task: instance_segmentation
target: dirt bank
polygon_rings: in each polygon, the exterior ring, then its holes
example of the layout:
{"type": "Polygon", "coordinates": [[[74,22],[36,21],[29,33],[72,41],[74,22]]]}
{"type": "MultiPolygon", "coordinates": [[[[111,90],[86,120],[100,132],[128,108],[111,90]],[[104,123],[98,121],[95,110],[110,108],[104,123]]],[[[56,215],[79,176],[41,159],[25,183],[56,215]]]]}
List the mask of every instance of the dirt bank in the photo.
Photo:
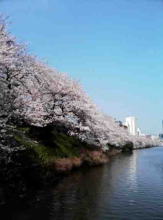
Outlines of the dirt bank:
{"type": "Polygon", "coordinates": [[[91,166],[95,166],[104,164],[108,162],[109,162],[110,158],[115,155],[121,153],[122,151],[118,149],[112,149],[106,152],[104,152],[101,150],[87,150],[83,149],[80,156],[78,157],[64,158],[56,159],[51,165],[54,169],[55,172],[60,173],[65,173],[70,171],[73,169],[78,168],[84,165],[91,166]]]}

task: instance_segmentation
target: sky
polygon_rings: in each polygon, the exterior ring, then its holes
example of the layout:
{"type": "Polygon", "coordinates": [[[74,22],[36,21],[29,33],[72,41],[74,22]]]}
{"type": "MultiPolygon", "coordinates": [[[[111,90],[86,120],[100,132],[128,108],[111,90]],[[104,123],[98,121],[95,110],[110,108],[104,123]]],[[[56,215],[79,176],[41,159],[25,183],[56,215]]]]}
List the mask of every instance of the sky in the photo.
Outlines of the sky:
{"type": "Polygon", "coordinates": [[[9,30],[16,36],[19,41],[27,43],[29,47],[29,51],[44,60],[50,65],[62,72],[69,73],[74,79],[79,80],[84,88],[101,110],[115,118],[123,121],[126,116],[135,116],[138,120],[138,125],[144,133],[153,134],[158,134],[161,130],[161,122],[163,118],[163,0],[61,0],[0,0],[0,13],[9,16],[10,25],[9,30]]]}

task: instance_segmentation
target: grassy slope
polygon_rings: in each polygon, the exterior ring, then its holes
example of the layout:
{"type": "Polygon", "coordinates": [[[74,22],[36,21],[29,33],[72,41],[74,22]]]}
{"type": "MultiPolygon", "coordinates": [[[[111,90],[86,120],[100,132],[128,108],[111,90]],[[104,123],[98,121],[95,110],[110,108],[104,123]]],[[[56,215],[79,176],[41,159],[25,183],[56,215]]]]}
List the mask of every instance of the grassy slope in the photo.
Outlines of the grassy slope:
{"type": "Polygon", "coordinates": [[[89,148],[88,144],[83,143],[74,137],[69,136],[64,133],[60,131],[47,129],[43,129],[30,127],[20,127],[16,129],[15,128],[14,136],[17,142],[25,148],[30,150],[32,158],[43,165],[47,165],[52,162],[56,160],[55,159],[59,158],[63,158],[76,157],[80,156],[80,152],[82,148],[89,148]]]}

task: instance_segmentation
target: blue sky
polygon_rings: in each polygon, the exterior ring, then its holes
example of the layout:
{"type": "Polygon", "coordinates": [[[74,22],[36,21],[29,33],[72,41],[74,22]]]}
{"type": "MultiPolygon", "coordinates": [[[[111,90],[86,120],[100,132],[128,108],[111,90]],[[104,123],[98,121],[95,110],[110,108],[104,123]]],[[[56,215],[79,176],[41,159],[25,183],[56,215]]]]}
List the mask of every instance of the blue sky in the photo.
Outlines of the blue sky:
{"type": "Polygon", "coordinates": [[[159,133],[161,129],[161,121],[163,118],[163,0],[59,0],[0,0],[0,12],[11,17],[10,31],[20,40],[29,44],[29,50],[48,62],[52,66],[63,72],[67,72],[80,81],[87,92],[100,107],[105,112],[117,118],[123,120],[126,116],[135,115],[138,119],[139,125],[143,132],[155,134],[159,133]]]}

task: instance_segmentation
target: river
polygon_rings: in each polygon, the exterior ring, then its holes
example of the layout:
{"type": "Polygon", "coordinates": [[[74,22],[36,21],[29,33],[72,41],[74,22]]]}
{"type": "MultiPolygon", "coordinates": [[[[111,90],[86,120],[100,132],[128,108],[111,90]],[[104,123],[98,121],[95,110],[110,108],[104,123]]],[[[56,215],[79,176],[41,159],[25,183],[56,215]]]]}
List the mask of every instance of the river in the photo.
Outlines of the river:
{"type": "Polygon", "coordinates": [[[106,165],[97,167],[84,169],[75,172],[61,180],[59,184],[53,188],[48,190],[43,190],[37,193],[35,200],[31,198],[27,205],[21,205],[17,206],[16,203],[11,207],[7,207],[6,217],[2,220],[10,219],[9,220],[86,220],[155,220],[163,219],[163,147],[156,147],[158,148],[153,148],[134,151],[132,154],[121,154],[115,157],[106,165]]]}

